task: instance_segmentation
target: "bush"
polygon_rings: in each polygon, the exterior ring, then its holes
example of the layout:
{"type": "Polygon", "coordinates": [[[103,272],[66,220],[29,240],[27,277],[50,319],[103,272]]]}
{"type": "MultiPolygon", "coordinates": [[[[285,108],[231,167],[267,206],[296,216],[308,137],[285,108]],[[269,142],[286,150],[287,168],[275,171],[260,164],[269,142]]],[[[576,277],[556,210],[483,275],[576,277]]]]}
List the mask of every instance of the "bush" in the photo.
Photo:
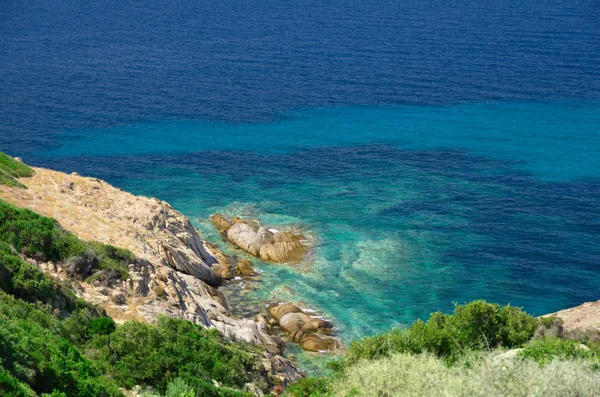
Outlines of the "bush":
{"type": "Polygon", "coordinates": [[[600,363],[600,351],[595,351],[576,341],[561,339],[557,337],[544,337],[532,341],[520,352],[519,357],[526,359],[530,359],[534,360],[542,365],[546,365],[556,359],[567,360],[592,360],[600,363]]]}
{"type": "Polygon", "coordinates": [[[167,297],[167,295],[164,287],[159,285],[157,285],[153,290],[156,295],[159,299],[166,299],[167,297]]]}
{"type": "MultiPolygon", "coordinates": [[[[5,372],[9,372],[13,378],[26,385],[38,393],[51,393],[55,391],[64,392],[69,395],[86,396],[121,396],[115,384],[103,378],[98,368],[81,354],[70,341],[62,338],[53,332],[52,328],[47,328],[36,321],[31,321],[31,317],[24,319],[0,314],[0,355],[3,359],[2,364],[5,372]]],[[[55,322],[54,327],[60,327],[55,322]]]]}
{"type": "Polygon", "coordinates": [[[25,384],[18,381],[10,372],[3,368],[0,361],[0,395],[10,397],[35,397],[36,393],[30,388],[25,384]]]}
{"type": "Polygon", "coordinates": [[[77,300],[72,292],[62,287],[56,282],[44,274],[35,267],[24,261],[15,253],[13,249],[6,244],[0,241],[0,289],[19,298],[29,302],[41,302],[56,307],[72,310],[76,308],[77,304],[77,300]]]}
{"type": "Polygon", "coordinates": [[[196,394],[194,389],[187,384],[182,378],[177,378],[170,382],[167,386],[165,397],[195,397],[196,394]]]}
{"type": "Polygon", "coordinates": [[[291,397],[316,397],[323,396],[327,395],[329,386],[330,380],[323,378],[304,378],[290,385],[287,389],[285,395],[291,397]]]}
{"type": "Polygon", "coordinates": [[[45,217],[26,209],[20,209],[12,205],[0,200],[0,241],[15,249],[17,253],[41,261],[65,262],[65,270],[70,277],[85,278],[98,271],[104,271],[103,275],[108,279],[117,278],[124,280],[128,278],[128,265],[135,260],[134,255],[126,250],[95,242],[86,242],[79,239],[71,233],[65,230],[53,219],[45,217]]]}
{"type": "Polygon", "coordinates": [[[91,321],[88,333],[90,336],[97,335],[108,335],[112,333],[116,330],[116,325],[112,318],[105,316],[96,318],[91,321]]]}
{"type": "Polygon", "coordinates": [[[95,250],[87,249],[79,255],[67,259],[63,267],[69,277],[77,279],[82,279],[86,278],[95,270],[100,266],[100,259],[95,250]]]}
{"type": "Polygon", "coordinates": [[[26,165],[1,152],[0,153],[0,184],[6,185],[12,187],[26,188],[17,179],[21,177],[29,177],[34,175],[35,173],[33,169],[26,165]]]}
{"type": "Polygon", "coordinates": [[[157,326],[136,322],[128,322],[118,328],[108,337],[96,337],[92,343],[99,352],[100,361],[106,370],[121,384],[129,388],[136,385],[151,386],[164,393],[169,382],[178,377],[196,390],[202,390],[207,393],[211,390],[222,390],[212,386],[213,380],[225,386],[241,389],[245,383],[260,380],[254,368],[258,362],[255,347],[225,341],[218,331],[204,329],[188,321],[172,318],[160,317],[157,326]]]}
{"type": "Polygon", "coordinates": [[[484,301],[476,301],[463,305],[455,306],[454,314],[450,315],[437,312],[432,314],[427,322],[417,321],[406,330],[395,329],[385,334],[366,338],[354,342],[350,345],[342,362],[342,368],[353,364],[362,359],[371,359],[388,356],[393,353],[418,353],[428,352],[444,358],[451,362],[464,353],[472,350],[491,349],[501,346],[508,348],[519,347],[531,339],[538,325],[538,321],[521,310],[510,305],[502,307],[496,304],[491,304],[484,301]]]}

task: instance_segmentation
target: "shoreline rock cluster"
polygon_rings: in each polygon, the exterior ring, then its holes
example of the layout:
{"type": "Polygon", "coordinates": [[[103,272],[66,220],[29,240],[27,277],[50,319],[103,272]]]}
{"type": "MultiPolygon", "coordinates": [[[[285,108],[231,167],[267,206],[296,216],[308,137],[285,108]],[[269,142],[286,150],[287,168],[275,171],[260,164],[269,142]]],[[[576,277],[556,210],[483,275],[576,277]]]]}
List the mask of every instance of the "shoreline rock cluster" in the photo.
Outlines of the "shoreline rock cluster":
{"type": "Polygon", "coordinates": [[[269,313],[279,327],[289,335],[292,341],[298,343],[304,350],[316,352],[334,352],[342,349],[342,345],[340,341],[332,336],[334,327],[331,322],[318,318],[309,315],[295,305],[282,303],[269,305],[268,309],[269,313]]]}
{"type": "Polygon", "coordinates": [[[251,219],[243,219],[236,217],[230,219],[221,214],[213,214],[210,219],[213,224],[228,241],[245,252],[266,262],[280,263],[297,262],[303,259],[308,251],[304,236],[287,231],[274,231],[260,224],[257,220],[251,219]]]}

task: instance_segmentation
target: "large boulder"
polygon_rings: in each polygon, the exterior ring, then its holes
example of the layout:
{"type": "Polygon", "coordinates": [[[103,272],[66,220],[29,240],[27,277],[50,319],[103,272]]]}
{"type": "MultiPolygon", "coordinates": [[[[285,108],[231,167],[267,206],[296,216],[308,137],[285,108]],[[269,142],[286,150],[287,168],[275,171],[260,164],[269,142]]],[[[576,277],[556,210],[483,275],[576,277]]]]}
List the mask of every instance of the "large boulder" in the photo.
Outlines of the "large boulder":
{"type": "Polygon", "coordinates": [[[269,314],[290,337],[295,342],[301,345],[302,348],[309,351],[331,351],[339,349],[342,346],[338,340],[330,336],[333,330],[333,325],[328,321],[313,317],[307,314],[296,306],[289,304],[275,304],[268,307],[269,314]]]}
{"type": "MultiPolygon", "coordinates": [[[[303,236],[292,233],[288,231],[278,231],[274,232],[265,227],[260,227],[255,220],[242,220],[238,218],[234,218],[227,230],[227,238],[233,244],[251,255],[259,258],[264,261],[277,263],[296,262],[303,259],[307,251],[306,247],[302,242],[303,236]]],[[[220,215],[214,215],[211,219],[218,229],[225,221],[230,222],[226,219],[222,219],[220,215]]]]}
{"type": "Polygon", "coordinates": [[[258,257],[262,243],[262,240],[264,233],[259,234],[257,230],[250,225],[245,223],[236,223],[227,231],[227,236],[230,242],[245,251],[251,255],[258,257]]]}
{"type": "Polygon", "coordinates": [[[205,243],[204,245],[211,255],[216,259],[217,263],[213,264],[211,268],[213,272],[219,275],[226,280],[232,279],[234,276],[230,259],[227,255],[214,244],[209,243],[205,243]]]}

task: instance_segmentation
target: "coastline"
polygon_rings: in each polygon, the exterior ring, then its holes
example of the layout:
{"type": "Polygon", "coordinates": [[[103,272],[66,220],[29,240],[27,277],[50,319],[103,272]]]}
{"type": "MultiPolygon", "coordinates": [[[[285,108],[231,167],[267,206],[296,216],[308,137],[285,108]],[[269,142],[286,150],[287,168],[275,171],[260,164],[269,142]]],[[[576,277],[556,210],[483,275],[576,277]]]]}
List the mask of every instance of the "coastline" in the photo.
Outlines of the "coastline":
{"type": "MultiPolygon", "coordinates": [[[[209,242],[203,240],[188,219],[165,202],[157,199],[133,195],[96,178],[83,177],[76,173],[69,174],[42,168],[34,168],[36,175],[19,179],[28,189],[0,186],[0,198],[20,207],[28,208],[43,215],[57,219],[63,227],[83,239],[104,242],[128,249],[147,263],[130,267],[130,280],[121,287],[128,295],[128,305],[114,304],[112,297],[116,292],[81,283],[76,290],[79,296],[104,308],[118,323],[133,319],[154,323],[160,314],[189,320],[204,327],[217,329],[228,338],[263,346],[267,351],[265,358],[272,370],[274,361],[281,370],[276,373],[278,378],[292,381],[302,376],[301,369],[282,356],[283,342],[265,313],[249,318],[233,315],[228,302],[217,286],[220,281],[214,270],[222,266],[225,254],[209,242]],[[156,295],[155,289],[165,277],[166,301],[156,295]]],[[[545,315],[562,317],[565,329],[582,328],[600,328],[600,301],[585,304],[545,315]]],[[[61,269],[41,263],[38,267],[55,277],[66,278],[61,269]]],[[[261,313],[265,308],[257,308],[261,313]]]]}
{"type": "MultiPolygon", "coordinates": [[[[0,199],[21,208],[26,208],[45,216],[54,218],[67,230],[83,240],[101,242],[131,251],[139,259],[129,266],[129,279],[121,284],[103,285],[72,280],[76,295],[102,308],[119,324],[132,320],[153,323],[162,315],[188,320],[205,328],[214,328],[230,340],[249,343],[263,348],[262,361],[266,371],[275,383],[290,383],[300,378],[303,374],[296,365],[282,356],[283,341],[269,328],[267,317],[245,318],[232,315],[224,296],[218,289],[221,279],[217,271],[221,265],[222,253],[200,237],[187,218],[172,208],[168,203],[155,199],[132,195],[96,178],[85,178],[76,173],[67,174],[42,168],[34,168],[35,176],[19,179],[26,188],[0,186],[0,199]]],[[[40,263],[30,260],[41,270],[53,277],[64,280],[69,279],[60,263],[40,263]]]]}

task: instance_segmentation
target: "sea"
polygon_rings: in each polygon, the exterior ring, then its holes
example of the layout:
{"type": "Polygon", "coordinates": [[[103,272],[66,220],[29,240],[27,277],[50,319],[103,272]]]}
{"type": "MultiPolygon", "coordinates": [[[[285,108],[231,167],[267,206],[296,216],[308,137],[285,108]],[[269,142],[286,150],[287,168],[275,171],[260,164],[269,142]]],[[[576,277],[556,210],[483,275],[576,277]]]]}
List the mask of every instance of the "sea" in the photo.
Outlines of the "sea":
{"type": "Polygon", "coordinates": [[[450,312],[454,305],[477,299],[517,306],[536,316],[600,299],[600,3],[596,0],[505,0],[468,2],[457,0],[336,0],[260,1],[106,0],[101,2],[5,0],[0,3],[0,150],[34,165],[103,178],[121,189],[165,200],[189,217],[205,238],[217,243],[232,255],[242,255],[224,243],[207,218],[214,213],[256,218],[273,228],[297,227],[315,241],[307,260],[295,265],[276,265],[254,261],[263,281],[253,284],[234,282],[226,287],[235,310],[253,312],[276,300],[298,303],[333,321],[343,342],[407,325],[436,311],[450,312]]]}

